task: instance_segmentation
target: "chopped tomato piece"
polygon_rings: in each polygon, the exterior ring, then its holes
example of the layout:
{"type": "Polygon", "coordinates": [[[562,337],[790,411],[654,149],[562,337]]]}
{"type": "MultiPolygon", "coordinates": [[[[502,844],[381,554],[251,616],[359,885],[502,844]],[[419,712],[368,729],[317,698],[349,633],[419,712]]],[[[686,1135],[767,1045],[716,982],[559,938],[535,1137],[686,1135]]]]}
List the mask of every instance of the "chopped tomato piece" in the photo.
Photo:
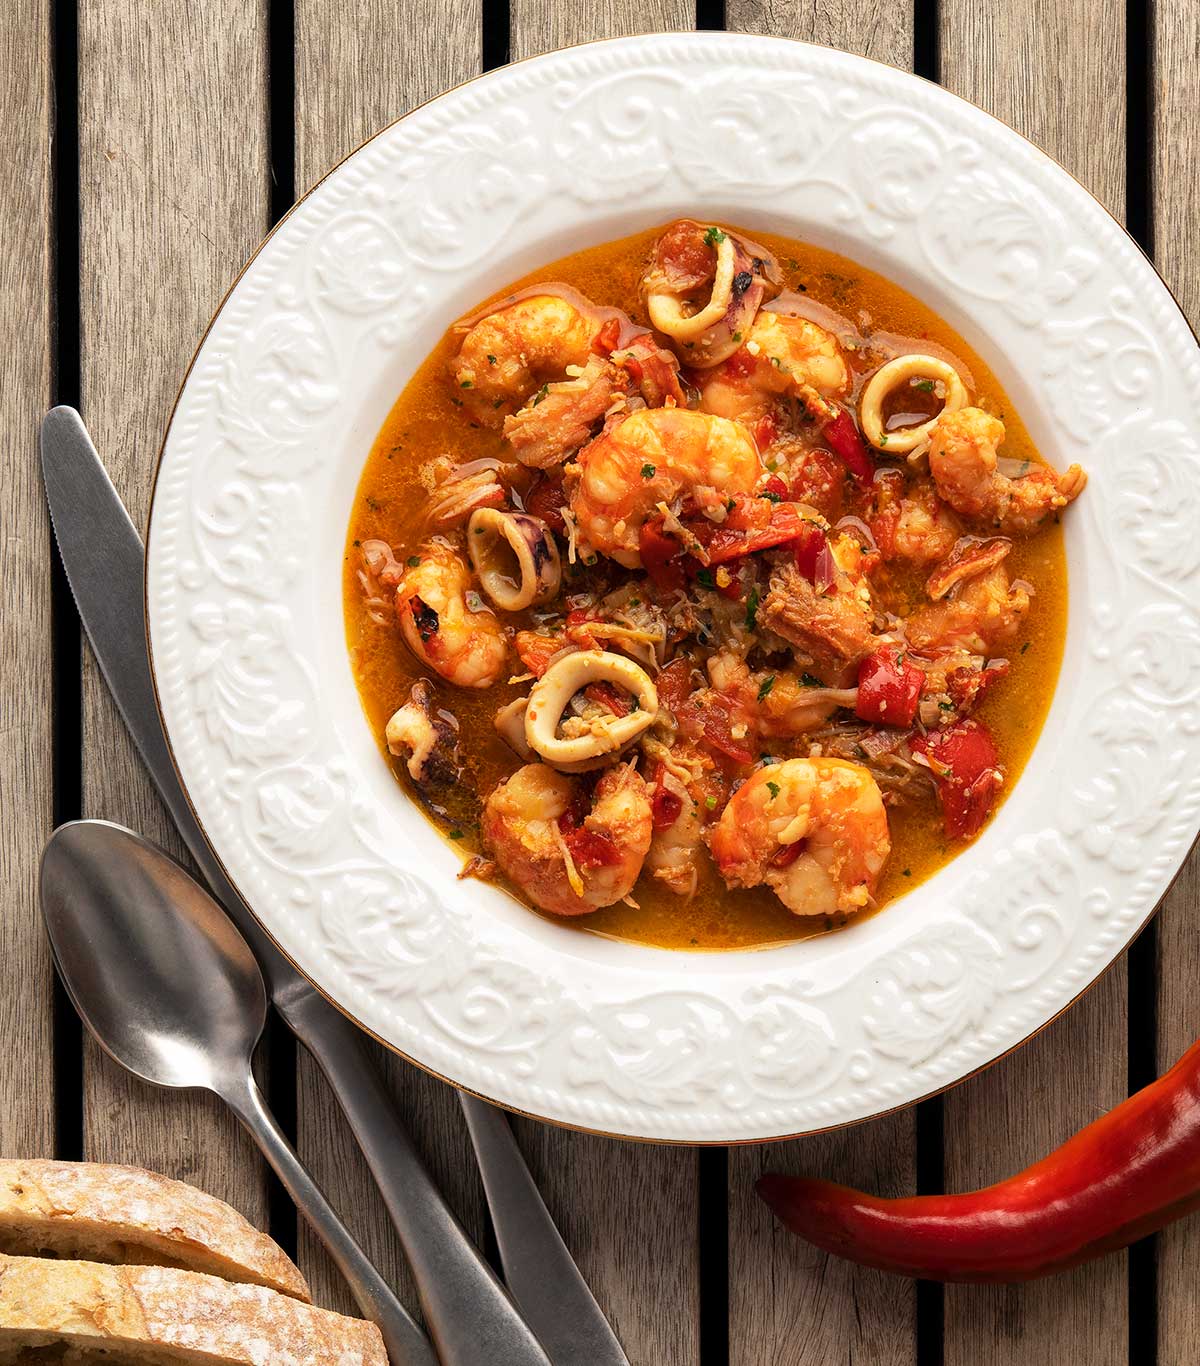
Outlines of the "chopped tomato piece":
{"type": "Polygon", "coordinates": [[[656,586],[668,591],[683,588],[685,580],[681,559],[682,551],[678,542],[663,532],[662,522],[643,522],[639,532],[639,551],[646,573],[656,586]]]}
{"type": "Polygon", "coordinates": [[[656,688],[660,702],[673,712],[677,711],[692,693],[692,666],[686,658],[678,658],[661,670],[655,680],[656,688]]]}
{"type": "Polygon", "coordinates": [[[742,514],[741,502],[725,523],[705,534],[700,526],[695,527],[698,538],[704,542],[711,566],[716,565],[795,541],[811,523],[806,521],[795,504],[790,502],[771,504],[764,499],[746,500],[758,506],[759,511],[742,514]],[[737,524],[751,518],[763,524],[748,528],[737,524]],[[763,519],[761,511],[767,509],[770,515],[763,519]]]}
{"type": "Polygon", "coordinates": [[[824,438],[834,453],[839,456],[853,476],[862,483],[870,483],[875,474],[875,464],[849,412],[840,408],[836,415],[824,426],[823,433],[824,438]]]}
{"type": "Polygon", "coordinates": [[[774,441],[778,434],[778,424],[774,414],[769,413],[757,419],[752,428],[752,435],[760,452],[765,451],[774,441]]]}
{"type": "Polygon", "coordinates": [[[601,614],[585,609],[574,609],[568,613],[565,623],[565,633],[573,643],[588,649],[597,649],[601,648],[597,640],[587,628],[589,624],[606,620],[601,614]]]}
{"type": "Polygon", "coordinates": [[[794,470],[790,495],[793,501],[806,504],[814,508],[833,524],[842,516],[844,502],[845,466],[832,452],[822,449],[814,449],[807,454],[798,469],[794,470]]]}
{"type": "Polygon", "coordinates": [[[631,710],[629,697],[607,681],[600,681],[587,685],[584,690],[584,694],[589,700],[606,707],[614,716],[621,717],[629,715],[631,710]]]}
{"type": "Polygon", "coordinates": [[[652,824],[654,832],[659,833],[672,827],[676,822],[682,810],[682,800],[679,795],[661,785],[661,765],[660,776],[651,801],[652,824]]]}
{"type": "Polygon", "coordinates": [[[743,345],[723,362],[721,372],[726,376],[733,379],[744,378],[752,373],[758,363],[756,357],[749,352],[743,345]]]}
{"type": "Polygon", "coordinates": [[[711,747],[738,763],[749,764],[753,762],[754,756],[746,746],[744,740],[736,738],[732,735],[732,723],[729,713],[724,706],[711,702],[703,708],[700,718],[702,731],[704,739],[711,747]]]}
{"type": "Polygon", "coordinates": [[[525,499],[526,510],[532,515],[541,519],[551,531],[560,534],[566,532],[562,511],[568,501],[561,480],[540,474],[531,487],[525,499]]]}
{"type": "Polygon", "coordinates": [[[620,851],[610,837],[588,829],[585,824],[589,808],[587,796],[581,791],[570,808],[560,816],[557,823],[565,844],[578,869],[583,869],[614,865],[620,862],[620,851]]]}
{"type": "Polygon", "coordinates": [[[995,660],[982,669],[962,667],[950,671],[946,677],[946,686],[950,697],[960,714],[965,714],[974,708],[984,696],[990,687],[1008,674],[1010,666],[1008,660],[995,660]]]}
{"type": "Polygon", "coordinates": [[[620,320],[615,317],[611,317],[603,324],[592,341],[591,350],[598,355],[605,357],[609,356],[619,343],[620,333],[620,320]]]}
{"type": "Polygon", "coordinates": [[[909,727],[915,718],[925,676],[922,671],[906,659],[902,651],[894,646],[887,646],[863,659],[859,669],[855,712],[859,718],[874,724],[909,727]]]}
{"type": "Polygon", "coordinates": [[[789,491],[785,481],[776,474],[772,474],[767,478],[762,487],[758,492],[758,496],[767,498],[772,501],[782,501],[788,498],[789,491]]]}
{"type": "Polygon", "coordinates": [[[979,721],[968,719],[958,722],[947,730],[914,737],[910,743],[915,752],[925,757],[934,776],[942,807],[946,834],[952,839],[971,839],[978,833],[990,815],[1003,775],[996,749],[989,731],[979,721]]]}
{"type": "Polygon", "coordinates": [[[565,646],[562,638],[525,630],[518,632],[515,639],[515,647],[518,655],[527,670],[539,678],[544,674],[552,657],[565,646]]]}

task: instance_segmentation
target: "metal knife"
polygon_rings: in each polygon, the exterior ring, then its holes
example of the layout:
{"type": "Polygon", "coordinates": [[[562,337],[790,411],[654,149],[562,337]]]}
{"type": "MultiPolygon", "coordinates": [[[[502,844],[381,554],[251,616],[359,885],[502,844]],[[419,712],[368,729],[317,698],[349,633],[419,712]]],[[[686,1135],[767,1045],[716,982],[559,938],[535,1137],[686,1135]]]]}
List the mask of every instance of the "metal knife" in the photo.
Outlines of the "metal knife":
{"type": "Polygon", "coordinates": [[[277,1011],[317,1061],[360,1144],[412,1268],[427,1325],[444,1366],[548,1366],[544,1342],[554,1366],[628,1366],[627,1359],[556,1230],[502,1114],[487,1103],[460,1092],[482,1170],[507,1278],[524,1320],[435,1187],[363,1046],[359,1031],[292,967],[266,934],[226,876],[191,809],[163,734],[149,664],[143,607],[144,548],[76,410],[61,405],[47,413],[40,430],[43,474],[55,535],[81,619],[114,699],[158,790],[197,865],[259,959],[277,1011]]]}

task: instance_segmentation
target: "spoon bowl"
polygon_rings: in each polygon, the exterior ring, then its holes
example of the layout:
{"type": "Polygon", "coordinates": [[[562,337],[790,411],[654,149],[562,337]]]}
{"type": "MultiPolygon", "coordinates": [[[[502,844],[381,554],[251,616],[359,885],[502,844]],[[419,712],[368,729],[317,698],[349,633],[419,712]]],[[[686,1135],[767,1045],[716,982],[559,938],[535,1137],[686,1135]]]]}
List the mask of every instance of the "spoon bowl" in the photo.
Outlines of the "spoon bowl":
{"type": "Polygon", "coordinates": [[[74,1007],[102,1047],[121,1065],[146,1081],[165,1087],[219,1089],[221,1079],[247,1067],[265,1024],[267,1000],[262,975],[253,954],[227,916],[176,862],[132,832],[103,821],[79,821],[59,827],[46,845],[40,868],[41,906],[55,962],[74,1007]]]}

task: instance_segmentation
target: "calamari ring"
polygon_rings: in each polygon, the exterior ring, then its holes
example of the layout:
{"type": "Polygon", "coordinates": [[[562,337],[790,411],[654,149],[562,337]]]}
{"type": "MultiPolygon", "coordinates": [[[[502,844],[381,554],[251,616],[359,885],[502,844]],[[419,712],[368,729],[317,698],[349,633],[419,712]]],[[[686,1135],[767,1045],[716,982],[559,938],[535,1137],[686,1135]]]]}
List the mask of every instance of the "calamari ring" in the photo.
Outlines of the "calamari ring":
{"type": "Polygon", "coordinates": [[[871,377],[864,388],[860,402],[860,423],[863,434],[872,446],[889,453],[908,454],[929,441],[934,424],[941,413],[924,423],[890,432],[886,431],[883,424],[883,404],[890,392],[913,377],[943,382],[946,392],[942,413],[957,411],[969,401],[968,391],[957,370],[947,362],[934,356],[922,354],[909,354],[897,357],[881,366],[871,377]]]}
{"type": "Polygon", "coordinates": [[[732,234],[724,233],[716,243],[717,262],[710,299],[704,308],[690,317],[684,313],[680,296],[666,290],[655,290],[647,293],[646,302],[650,319],[654,327],[677,341],[684,342],[693,341],[709,328],[720,322],[726,315],[731,301],[736,261],[735,243],[732,234]]]}
{"type": "Polygon", "coordinates": [[[635,740],[654,723],[659,707],[657,691],[649,675],[631,659],[598,649],[569,653],[550,666],[531,690],[525,716],[525,737],[527,744],[549,764],[565,773],[578,773],[604,765],[635,740]],[[558,735],[560,718],[571,698],[588,684],[607,681],[627,689],[637,701],[637,708],[624,717],[614,715],[593,719],[588,733],[568,738],[558,735]]]}
{"type": "Polygon", "coordinates": [[[561,581],[560,557],[553,537],[542,520],[528,514],[483,507],[472,512],[467,531],[467,547],[472,565],[487,596],[503,611],[518,612],[557,596],[561,581]]]}

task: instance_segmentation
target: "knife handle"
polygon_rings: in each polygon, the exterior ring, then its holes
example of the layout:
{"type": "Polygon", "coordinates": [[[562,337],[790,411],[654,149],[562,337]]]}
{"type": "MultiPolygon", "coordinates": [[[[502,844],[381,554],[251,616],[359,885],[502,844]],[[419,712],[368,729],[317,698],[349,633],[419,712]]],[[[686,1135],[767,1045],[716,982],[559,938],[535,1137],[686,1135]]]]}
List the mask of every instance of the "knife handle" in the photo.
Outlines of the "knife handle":
{"type": "Polygon", "coordinates": [[[551,1366],[548,1358],[505,1290],[446,1203],[416,1151],[374,1066],[368,1061],[357,1028],[312,990],[276,1001],[286,1021],[317,1062],[348,1119],[380,1191],[412,1269],[427,1327],[443,1366],[551,1366]]]}
{"type": "Polygon", "coordinates": [[[462,1091],[459,1096],[473,1142],[495,1228],[505,1279],[518,1305],[556,1366],[630,1366],[625,1353],[566,1247],[518,1147],[508,1119],[498,1108],[462,1091]]]}

